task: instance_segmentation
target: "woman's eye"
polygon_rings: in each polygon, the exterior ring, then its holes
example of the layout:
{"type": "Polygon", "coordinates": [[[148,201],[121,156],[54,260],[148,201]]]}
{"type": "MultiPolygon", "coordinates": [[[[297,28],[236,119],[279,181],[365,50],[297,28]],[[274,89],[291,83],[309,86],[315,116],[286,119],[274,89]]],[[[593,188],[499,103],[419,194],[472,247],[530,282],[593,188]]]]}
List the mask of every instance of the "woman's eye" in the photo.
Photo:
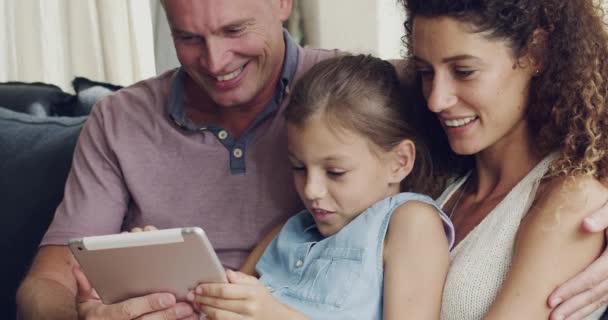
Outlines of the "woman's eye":
{"type": "Polygon", "coordinates": [[[455,71],[454,69],[454,73],[458,78],[462,79],[465,79],[469,77],[475,73],[475,70],[467,69],[456,69],[455,71]]]}
{"type": "Polygon", "coordinates": [[[415,72],[423,79],[429,79],[433,77],[433,71],[428,69],[419,69],[415,72]]]}

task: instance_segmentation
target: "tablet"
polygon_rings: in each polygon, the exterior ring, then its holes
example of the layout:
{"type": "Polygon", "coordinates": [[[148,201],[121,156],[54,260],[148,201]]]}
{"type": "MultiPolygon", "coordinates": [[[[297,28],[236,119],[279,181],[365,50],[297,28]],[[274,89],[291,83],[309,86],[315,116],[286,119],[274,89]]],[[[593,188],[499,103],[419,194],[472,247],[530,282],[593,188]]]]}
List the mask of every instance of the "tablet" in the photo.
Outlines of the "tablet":
{"type": "Polygon", "coordinates": [[[225,283],[227,280],[224,269],[203,230],[197,227],[190,227],[131,233],[86,237],[69,240],[69,247],[83,271],[105,304],[111,304],[131,298],[159,292],[169,292],[174,294],[179,301],[184,301],[189,290],[200,283],[225,283]]]}

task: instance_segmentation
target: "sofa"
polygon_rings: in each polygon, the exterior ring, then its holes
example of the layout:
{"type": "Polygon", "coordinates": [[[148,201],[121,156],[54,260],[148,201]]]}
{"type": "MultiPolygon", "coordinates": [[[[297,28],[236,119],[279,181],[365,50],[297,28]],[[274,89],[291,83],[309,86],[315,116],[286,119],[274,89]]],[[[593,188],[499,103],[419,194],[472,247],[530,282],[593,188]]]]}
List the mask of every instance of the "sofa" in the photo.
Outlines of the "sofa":
{"type": "Polygon", "coordinates": [[[15,296],[17,287],[25,275],[37,250],[38,245],[53,217],[55,209],[62,199],[64,186],[71,164],[73,151],[79,134],[93,105],[105,96],[121,88],[115,85],[93,81],[79,76],[72,82],[75,94],[68,93],[55,86],[42,83],[30,83],[14,82],[0,83],[0,199],[3,217],[1,242],[0,247],[5,254],[0,291],[0,299],[4,312],[1,319],[15,319],[15,296]]]}

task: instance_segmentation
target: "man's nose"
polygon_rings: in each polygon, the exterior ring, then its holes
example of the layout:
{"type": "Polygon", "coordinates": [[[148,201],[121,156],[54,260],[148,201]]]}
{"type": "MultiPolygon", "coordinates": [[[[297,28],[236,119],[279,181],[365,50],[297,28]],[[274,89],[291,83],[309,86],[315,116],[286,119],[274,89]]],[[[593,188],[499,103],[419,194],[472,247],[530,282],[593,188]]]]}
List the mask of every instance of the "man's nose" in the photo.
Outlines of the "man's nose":
{"type": "Polygon", "coordinates": [[[201,58],[201,62],[206,68],[208,72],[216,76],[225,74],[231,70],[225,70],[228,60],[229,51],[225,42],[221,39],[212,38],[208,38],[205,44],[205,54],[201,58]]]}

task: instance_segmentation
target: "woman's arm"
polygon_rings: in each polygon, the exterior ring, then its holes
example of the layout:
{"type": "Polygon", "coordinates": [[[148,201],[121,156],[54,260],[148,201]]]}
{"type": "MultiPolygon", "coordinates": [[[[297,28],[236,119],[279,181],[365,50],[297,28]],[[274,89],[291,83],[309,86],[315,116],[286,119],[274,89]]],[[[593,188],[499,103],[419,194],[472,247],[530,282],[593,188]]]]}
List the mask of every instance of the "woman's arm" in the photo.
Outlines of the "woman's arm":
{"type": "Polygon", "coordinates": [[[565,177],[546,182],[542,185],[533,205],[520,225],[515,243],[511,268],[499,294],[485,318],[489,320],[504,319],[548,319],[551,310],[546,303],[546,298],[555,287],[582,270],[600,255],[604,246],[604,238],[602,234],[587,234],[580,227],[586,213],[600,208],[608,199],[608,189],[592,177],[565,177]]]}
{"type": "Polygon", "coordinates": [[[274,228],[260,240],[251,253],[247,258],[241,267],[239,271],[243,273],[257,277],[257,274],[255,270],[257,263],[263,254],[266,248],[270,243],[278,234],[282,228],[285,223],[282,223],[274,228]]]}
{"type": "Polygon", "coordinates": [[[403,319],[405,314],[410,319],[439,319],[443,288],[449,264],[449,249],[442,222],[435,208],[428,204],[416,201],[410,201],[398,207],[391,218],[385,241],[384,258],[384,319],[403,319]]]}

